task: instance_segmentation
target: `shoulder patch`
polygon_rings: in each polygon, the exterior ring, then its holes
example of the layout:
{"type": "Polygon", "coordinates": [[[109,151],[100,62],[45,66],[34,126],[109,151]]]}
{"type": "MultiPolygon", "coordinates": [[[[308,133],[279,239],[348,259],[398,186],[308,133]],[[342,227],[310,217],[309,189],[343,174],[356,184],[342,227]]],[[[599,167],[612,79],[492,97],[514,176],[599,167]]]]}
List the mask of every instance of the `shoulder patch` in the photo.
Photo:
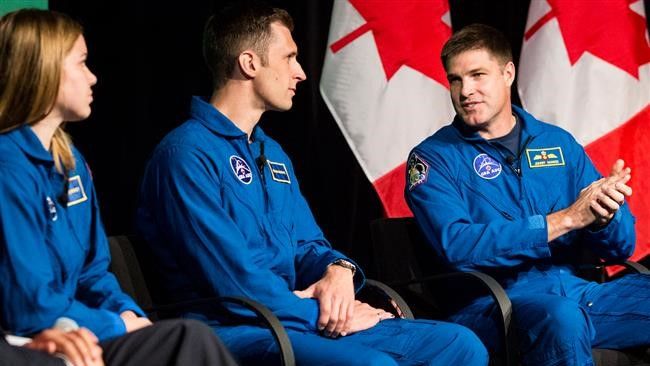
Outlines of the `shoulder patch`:
{"type": "Polygon", "coordinates": [[[528,159],[529,167],[532,168],[537,168],[559,166],[564,166],[565,162],[562,151],[561,147],[551,147],[547,148],[526,149],[526,154],[528,159]]]}
{"type": "Polygon", "coordinates": [[[502,165],[496,160],[487,154],[481,153],[476,156],[473,161],[473,167],[477,175],[483,179],[490,180],[498,177],[502,170],[502,165]]]}
{"type": "Polygon", "coordinates": [[[271,172],[272,180],[283,183],[291,184],[290,176],[287,168],[284,163],[274,162],[267,159],[267,163],[271,172]]]}
{"type": "Polygon", "coordinates": [[[233,172],[239,181],[247,185],[251,183],[253,178],[252,172],[249,166],[244,159],[238,156],[232,155],[229,159],[230,165],[233,172]]]}
{"type": "Polygon", "coordinates": [[[79,175],[75,175],[75,176],[68,178],[68,190],[67,194],[68,196],[68,200],[67,206],[69,207],[83,202],[88,199],[80,177],[79,175]]]}
{"type": "Polygon", "coordinates": [[[408,189],[411,190],[417,186],[427,181],[429,169],[429,165],[423,158],[419,157],[416,153],[412,153],[408,160],[407,166],[408,182],[408,189]]]}

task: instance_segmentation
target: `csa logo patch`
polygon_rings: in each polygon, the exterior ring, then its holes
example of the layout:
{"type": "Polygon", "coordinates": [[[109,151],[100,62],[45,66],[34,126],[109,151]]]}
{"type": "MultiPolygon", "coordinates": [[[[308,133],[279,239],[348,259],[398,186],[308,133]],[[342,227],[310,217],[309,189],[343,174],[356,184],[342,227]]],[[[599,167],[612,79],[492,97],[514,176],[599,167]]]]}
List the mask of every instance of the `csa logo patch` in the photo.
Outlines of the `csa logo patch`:
{"type": "Polygon", "coordinates": [[[420,158],[417,154],[412,153],[408,160],[408,166],[407,170],[408,174],[408,178],[409,190],[411,190],[417,186],[425,182],[428,177],[429,165],[424,159],[420,158]]]}
{"type": "Polygon", "coordinates": [[[537,168],[559,166],[564,166],[565,162],[562,151],[561,147],[549,147],[551,148],[530,149],[526,149],[526,152],[530,168],[537,168]]]}
{"type": "Polygon", "coordinates": [[[490,180],[495,178],[499,176],[502,170],[502,167],[500,163],[485,153],[481,153],[474,158],[473,162],[473,166],[475,171],[477,175],[484,179],[490,180]]]}
{"type": "Polygon", "coordinates": [[[67,207],[72,206],[83,202],[87,200],[87,196],[86,194],[79,175],[74,176],[68,179],[68,200],[67,207]]]}
{"type": "Polygon", "coordinates": [[[290,184],[291,183],[289,174],[285,164],[284,163],[274,162],[267,160],[267,163],[271,172],[272,178],[273,180],[278,182],[290,184]]]}
{"type": "Polygon", "coordinates": [[[48,207],[48,212],[50,216],[51,221],[57,221],[58,217],[58,216],[55,203],[54,202],[48,195],[46,198],[46,203],[48,207]]]}
{"type": "Polygon", "coordinates": [[[251,169],[248,165],[245,160],[237,156],[233,155],[234,156],[230,156],[230,165],[235,175],[239,181],[247,185],[251,183],[253,178],[251,169]]]}

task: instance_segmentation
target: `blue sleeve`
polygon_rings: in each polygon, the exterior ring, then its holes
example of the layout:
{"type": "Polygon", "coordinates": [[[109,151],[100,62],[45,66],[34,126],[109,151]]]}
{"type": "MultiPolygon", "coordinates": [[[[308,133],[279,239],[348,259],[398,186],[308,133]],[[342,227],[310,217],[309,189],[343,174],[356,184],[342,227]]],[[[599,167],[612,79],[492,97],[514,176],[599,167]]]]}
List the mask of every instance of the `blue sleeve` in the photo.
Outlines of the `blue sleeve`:
{"type": "MultiPolygon", "coordinates": [[[[316,222],[310,209],[307,202],[301,194],[295,175],[293,176],[292,193],[293,206],[292,213],[294,220],[294,228],[298,247],[296,253],[297,288],[302,289],[306,288],[321,279],[328,265],[340,258],[355,264],[357,270],[354,277],[355,289],[358,291],[363,285],[365,278],[361,268],[353,261],[338,251],[332,249],[330,243],[325,239],[323,234],[316,222]]],[[[293,175],[293,167],[291,171],[293,175]]]]}
{"type": "Polygon", "coordinates": [[[0,166],[0,190],[2,197],[0,201],[0,255],[0,301],[3,305],[1,311],[3,324],[6,328],[19,335],[28,335],[53,326],[58,317],[67,317],[88,328],[102,340],[125,334],[125,325],[117,313],[104,309],[95,309],[75,299],[75,288],[62,288],[56,279],[54,263],[51,258],[52,254],[46,244],[46,230],[49,213],[45,197],[36,180],[18,166],[0,166]]]}
{"type": "Polygon", "coordinates": [[[78,164],[77,170],[82,176],[82,180],[89,196],[88,214],[89,220],[88,237],[84,239],[90,243],[90,249],[86,261],[79,279],[77,296],[86,304],[95,308],[105,309],[120,314],[125,311],[130,310],[141,316],[146,316],[141,308],[136,304],[132,298],[122,291],[114,275],[108,269],[110,262],[110,253],[107,239],[101,219],[96,194],[92,180],[82,159],[78,164]]]}
{"type": "Polygon", "coordinates": [[[509,220],[500,215],[496,215],[488,222],[474,222],[461,193],[460,187],[443,158],[417,150],[417,155],[426,160],[430,167],[426,181],[412,188],[405,187],[405,197],[420,227],[435,251],[452,267],[462,271],[481,270],[488,268],[517,266],[532,259],[547,258],[551,255],[547,240],[548,236],[546,220],[543,214],[509,220]]]}
{"type": "MultiPolygon", "coordinates": [[[[631,212],[627,203],[625,203],[610,222],[604,228],[594,229],[589,227],[579,231],[583,241],[591,250],[602,259],[609,260],[624,260],[630,257],[634,253],[636,235],[635,232],[635,220],[631,212]]],[[[576,198],[580,191],[602,177],[589,158],[581,145],[574,141],[573,142],[575,148],[574,155],[577,159],[577,163],[574,170],[575,178],[578,183],[578,193],[576,193],[576,198]]]]}
{"type": "Polygon", "coordinates": [[[154,217],[155,225],[168,243],[173,246],[172,250],[198,283],[205,284],[211,292],[220,296],[241,296],[256,300],[267,306],[287,326],[303,330],[316,330],[318,303],[312,299],[302,299],[293,294],[286,281],[271,270],[258,266],[251,250],[244,245],[247,241],[238,224],[233,221],[221,199],[221,189],[230,189],[222,184],[217,172],[211,169],[212,163],[195,152],[173,148],[158,154],[151,160],[145,175],[142,203],[154,217]]]}

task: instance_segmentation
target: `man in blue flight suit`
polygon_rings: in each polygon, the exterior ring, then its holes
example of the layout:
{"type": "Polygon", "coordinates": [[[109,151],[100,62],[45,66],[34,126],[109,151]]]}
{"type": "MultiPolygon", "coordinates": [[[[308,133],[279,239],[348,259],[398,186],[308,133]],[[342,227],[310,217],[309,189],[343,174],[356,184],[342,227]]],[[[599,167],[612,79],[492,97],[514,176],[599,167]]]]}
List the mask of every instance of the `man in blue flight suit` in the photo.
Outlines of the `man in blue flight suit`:
{"type": "MultiPolygon", "coordinates": [[[[509,44],[499,31],[485,25],[471,25],[453,35],[444,46],[441,57],[449,80],[451,97],[457,115],[453,122],[425,140],[412,151],[408,158],[406,197],[419,225],[437,254],[453,269],[464,271],[478,270],[494,276],[506,290],[512,301],[523,363],[529,365],[591,365],[591,347],[619,349],[650,344],[650,276],[630,275],[606,284],[597,284],[575,277],[575,265],[583,249],[588,248],[604,260],[624,260],[632,254],[635,240],[634,220],[624,199],[633,193],[628,185],[630,171],[620,159],[613,166],[609,177],[602,178],[581,147],[568,132],[538,120],[520,108],[510,105],[510,88],[516,75],[509,44]]],[[[450,318],[474,329],[490,349],[496,347],[495,325],[491,317],[493,309],[488,298],[480,298],[450,318]]]]}
{"type": "MultiPolygon", "coordinates": [[[[263,303],[275,313],[286,328],[299,364],[312,365],[475,365],[487,363],[487,352],[477,337],[468,329],[458,325],[433,321],[393,319],[391,314],[355,300],[355,290],[362,286],[364,279],[361,270],[348,258],[331,248],[316,223],[300,191],[290,160],[278,144],[255,125],[266,110],[290,110],[297,84],[307,78],[297,60],[297,48],[291,36],[292,18],[283,10],[262,6],[233,5],[212,17],[205,28],[204,54],[214,79],[214,91],[210,99],[193,98],[191,109],[191,118],[168,135],[155,150],[145,173],[138,212],[138,225],[149,244],[151,253],[158,262],[168,301],[179,301],[216,296],[245,296],[263,303]]],[[[183,316],[203,320],[213,327],[233,353],[244,363],[257,364],[277,362],[278,351],[268,330],[252,325],[231,325],[214,312],[215,304],[183,309],[183,316]]]]}

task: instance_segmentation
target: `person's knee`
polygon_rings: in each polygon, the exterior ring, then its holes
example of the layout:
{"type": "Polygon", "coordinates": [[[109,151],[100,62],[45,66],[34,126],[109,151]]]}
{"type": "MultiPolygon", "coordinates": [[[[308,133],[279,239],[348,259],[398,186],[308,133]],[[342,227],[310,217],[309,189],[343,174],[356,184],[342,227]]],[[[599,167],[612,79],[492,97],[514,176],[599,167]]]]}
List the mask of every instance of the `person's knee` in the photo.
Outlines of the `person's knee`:
{"type": "Polygon", "coordinates": [[[546,313],[544,318],[540,323],[544,328],[541,332],[563,338],[570,337],[582,338],[585,337],[591,338],[589,323],[589,319],[586,313],[578,304],[563,302],[555,302],[548,305],[546,309],[546,313]]]}
{"type": "Polygon", "coordinates": [[[463,363],[465,365],[486,365],[489,358],[488,351],[477,335],[472,331],[464,326],[454,325],[453,329],[455,336],[450,346],[452,348],[456,350],[464,358],[463,363]]]}
{"type": "Polygon", "coordinates": [[[396,366],[399,364],[395,360],[386,354],[377,352],[371,354],[366,358],[357,358],[359,363],[354,365],[383,366],[396,366]]]}

